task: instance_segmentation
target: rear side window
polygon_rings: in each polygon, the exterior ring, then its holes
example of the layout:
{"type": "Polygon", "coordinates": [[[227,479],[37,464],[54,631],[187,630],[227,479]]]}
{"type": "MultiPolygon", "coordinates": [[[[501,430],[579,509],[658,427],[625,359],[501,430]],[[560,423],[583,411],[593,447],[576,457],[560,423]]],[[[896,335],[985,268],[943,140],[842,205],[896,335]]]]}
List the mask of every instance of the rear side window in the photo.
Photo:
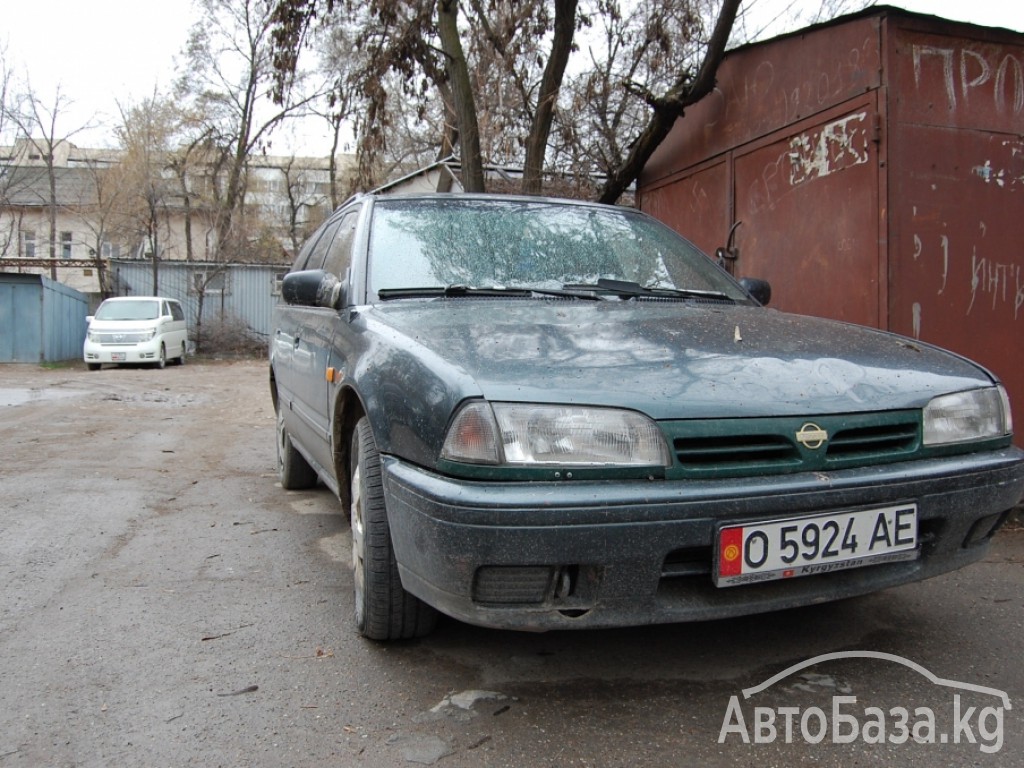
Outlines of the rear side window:
{"type": "Polygon", "coordinates": [[[358,217],[358,211],[354,210],[344,215],[340,221],[334,238],[327,252],[323,268],[340,279],[344,279],[351,262],[352,252],[355,236],[355,229],[358,217]]]}
{"type": "Polygon", "coordinates": [[[173,319],[176,321],[184,321],[184,314],[182,309],[180,305],[176,302],[169,302],[169,305],[173,319]]]}
{"type": "Polygon", "coordinates": [[[298,271],[302,270],[312,248],[315,242],[316,235],[314,235],[302,246],[291,268],[291,271],[298,271]]]}
{"type": "Polygon", "coordinates": [[[331,244],[340,225],[341,221],[336,221],[329,224],[315,243],[302,269],[309,270],[323,269],[326,255],[331,244]]]}

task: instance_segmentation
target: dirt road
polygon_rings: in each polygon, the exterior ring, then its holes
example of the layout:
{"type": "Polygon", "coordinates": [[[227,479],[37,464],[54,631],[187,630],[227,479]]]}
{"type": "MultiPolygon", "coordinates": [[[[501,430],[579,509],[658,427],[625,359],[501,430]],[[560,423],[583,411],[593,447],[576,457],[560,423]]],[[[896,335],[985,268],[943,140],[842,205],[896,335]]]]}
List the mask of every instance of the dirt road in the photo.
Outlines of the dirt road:
{"type": "MultiPolygon", "coordinates": [[[[1024,765],[1024,676],[1018,650],[1024,624],[1024,533],[1002,532],[986,561],[946,577],[856,600],[773,615],[697,625],[537,635],[489,631],[444,620],[435,634],[421,641],[379,646],[353,633],[348,527],[329,491],[284,492],[275,481],[273,420],[264,361],[194,364],[162,371],[0,366],[0,740],[0,766],[463,766],[906,765],[1024,765]],[[787,745],[780,726],[773,741],[748,745],[734,732],[720,739],[731,697],[804,659],[854,648],[898,654],[945,678],[1004,690],[1014,705],[1002,714],[999,750],[975,721],[959,743],[814,744],[798,738],[787,745]]],[[[905,666],[863,659],[823,663],[773,687],[764,703],[827,710],[837,691],[878,706],[934,707],[940,730],[950,726],[950,692],[905,666]]],[[[982,713],[987,700],[965,691],[962,704],[982,713]]]]}

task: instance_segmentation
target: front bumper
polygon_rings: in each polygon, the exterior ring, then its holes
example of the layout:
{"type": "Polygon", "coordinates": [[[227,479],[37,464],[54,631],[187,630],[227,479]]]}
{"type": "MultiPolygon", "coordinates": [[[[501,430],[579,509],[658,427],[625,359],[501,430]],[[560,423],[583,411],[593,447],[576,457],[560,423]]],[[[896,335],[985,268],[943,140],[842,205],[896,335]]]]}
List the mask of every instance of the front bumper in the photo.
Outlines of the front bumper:
{"type": "Polygon", "coordinates": [[[104,345],[86,340],[83,347],[83,358],[86,363],[127,364],[150,363],[158,361],[162,340],[157,338],[148,341],[131,344],[111,345],[104,345]]]}
{"type": "Polygon", "coordinates": [[[382,457],[385,492],[393,542],[404,588],[460,621],[486,626],[528,630],[605,627],[715,619],[788,608],[863,594],[954,570],[982,558],[993,535],[1024,492],[1024,452],[1013,447],[992,452],[823,473],[708,481],[508,482],[463,481],[437,475],[390,456],[382,457]],[[711,574],[714,533],[721,522],[740,523],[908,502],[917,503],[921,554],[917,560],[882,564],[813,576],[724,588],[714,587],[711,574]]]}

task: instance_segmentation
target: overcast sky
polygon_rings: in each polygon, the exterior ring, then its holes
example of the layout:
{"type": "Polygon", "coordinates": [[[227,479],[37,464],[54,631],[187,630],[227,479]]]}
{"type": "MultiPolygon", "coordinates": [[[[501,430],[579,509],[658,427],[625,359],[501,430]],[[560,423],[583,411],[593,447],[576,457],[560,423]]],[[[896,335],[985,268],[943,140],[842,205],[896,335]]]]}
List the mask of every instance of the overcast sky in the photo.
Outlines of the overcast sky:
{"type": "MultiPolygon", "coordinates": [[[[50,102],[59,83],[62,93],[75,104],[57,127],[67,133],[89,123],[114,122],[118,103],[130,104],[151,95],[155,88],[166,89],[174,78],[175,60],[185,43],[196,13],[190,0],[158,0],[152,3],[139,0],[48,0],[42,3],[29,0],[5,0],[0,31],[0,48],[5,48],[8,67],[24,78],[26,73],[35,92],[50,102]]],[[[1024,32],[1024,3],[1019,0],[894,0],[890,4],[918,12],[990,26],[1000,26],[1024,32]]],[[[769,18],[775,15],[771,7],[818,6],[817,0],[745,0],[745,5],[769,18]]],[[[112,141],[110,129],[104,129],[76,135],[73,140],[80,145],[98,145],[112,141]]],[[[307,147],[309,154],[323,154],[330,148],[325,136],[323,147],[307,147]]]]}

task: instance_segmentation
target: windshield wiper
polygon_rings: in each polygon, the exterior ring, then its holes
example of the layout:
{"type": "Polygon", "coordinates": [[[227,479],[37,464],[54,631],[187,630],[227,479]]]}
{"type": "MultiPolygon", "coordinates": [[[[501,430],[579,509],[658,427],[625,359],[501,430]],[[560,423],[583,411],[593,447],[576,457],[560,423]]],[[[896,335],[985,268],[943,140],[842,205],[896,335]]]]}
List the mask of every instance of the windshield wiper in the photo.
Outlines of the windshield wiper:
{"type": "Polygon", "coordinates": [[[377,293],[380,300],[385,301],[393,299],[414,298],[463,297],[477,297],[530,298],[537,295],[584,299],[589,300],[600,300],[597,296],[591,293],[581,293],[568,290],[497,286],[485,287],[475,287],[457,284],[452,284],[447,286],[436,286],[380,289],[377,293]]]}
{"type": "MultiPolygon", "coordinates": [[[[412,287],[381,289],[377,292],[379,298],[383,301],[391,299],[471,296],[508,296],[509,292],[505,289],[485,288],[478,288],[457,284],[452,284],[445,286],[412,287]]],[[[528,296],[529,292],[521,291],[521,295],[528,296]]]]}
{"type": "Polygon", "coordinates": [[[579,284],[567,284],[562,288],[581,290],[595,290],[614,294],[624,298],[648,297],[663,298],[702,298],[734,302],[732,298],[723,292],[712,290],[661,287],[655,288],[643,286],[637,282],[602,278],[595,285],[579,284]]]}

